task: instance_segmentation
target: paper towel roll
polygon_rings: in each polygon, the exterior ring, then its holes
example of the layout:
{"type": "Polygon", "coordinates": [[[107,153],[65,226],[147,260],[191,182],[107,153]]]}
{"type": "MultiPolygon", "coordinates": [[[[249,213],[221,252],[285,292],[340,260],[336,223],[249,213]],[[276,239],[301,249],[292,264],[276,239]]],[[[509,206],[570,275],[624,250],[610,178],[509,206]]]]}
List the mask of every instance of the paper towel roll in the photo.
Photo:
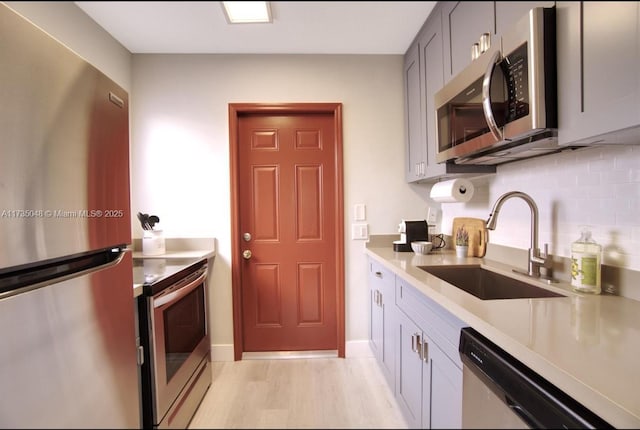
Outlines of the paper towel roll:
{"type": "Polygon", "coordinates": [[[474,193],[474,185],[468,180],[460,178],[435,183],[431,190],[430,196],[434,201],[443,203],[460,202],[468,202],[472,197],[474,193]]]}

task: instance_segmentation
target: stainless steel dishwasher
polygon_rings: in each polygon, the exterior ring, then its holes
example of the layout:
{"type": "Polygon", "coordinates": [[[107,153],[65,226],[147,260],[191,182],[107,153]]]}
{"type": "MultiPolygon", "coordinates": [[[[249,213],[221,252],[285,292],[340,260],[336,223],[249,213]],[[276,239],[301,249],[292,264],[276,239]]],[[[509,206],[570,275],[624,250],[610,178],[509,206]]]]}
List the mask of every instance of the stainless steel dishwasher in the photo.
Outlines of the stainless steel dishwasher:
{"type": "Polygon", "coordinates": [[[556,429],[569,428],[614,428],[595,414],[473,329],[466,327],[461,330],[459,350],[463,366],[463,393],[462,428],[552,428],[556,429]]]}

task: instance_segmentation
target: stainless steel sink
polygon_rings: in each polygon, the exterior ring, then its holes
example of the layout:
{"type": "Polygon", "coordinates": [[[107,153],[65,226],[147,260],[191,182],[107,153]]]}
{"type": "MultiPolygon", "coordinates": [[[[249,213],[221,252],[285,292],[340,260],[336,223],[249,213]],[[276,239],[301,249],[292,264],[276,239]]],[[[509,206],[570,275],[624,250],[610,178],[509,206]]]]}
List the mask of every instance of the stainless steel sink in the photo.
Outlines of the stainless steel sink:
{"type": "Polygon", "coordinates": [[[566,296],[554,292],[486,269],[477,265],[458,265],[456,266],[417,266],[421,269],[483,300],[529,298],[560,297],[566,296]]]}

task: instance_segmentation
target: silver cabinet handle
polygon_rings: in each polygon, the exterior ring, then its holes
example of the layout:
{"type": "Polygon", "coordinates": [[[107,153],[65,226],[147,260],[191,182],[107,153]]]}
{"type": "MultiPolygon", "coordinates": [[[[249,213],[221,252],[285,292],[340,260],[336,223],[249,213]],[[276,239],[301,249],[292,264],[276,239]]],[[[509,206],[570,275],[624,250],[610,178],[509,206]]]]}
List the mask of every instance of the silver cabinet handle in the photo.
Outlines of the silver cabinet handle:
{"type": "Polygon", "coordinates": [[[413,352],[417,352],[421,359],[421,334],[419,333],[414,333],[412,336],[412,350],[413,352]]]}
{"type": "Polygon", "coordinates": [[[247,260],[251,259],[252,255],[252,252],[249,250],[244,250],[242,254],[243,258],[247,260]]]}
{"type": "Polygon", "coordinates": [[[428,342],[424,341],[422,344],[420,349],[421,353],[421,357],[422,361],[427,362],[428,362],[428,342]]]}
{"type": "Polygon", "coordinates": [[[376,277],[382,278],[383,276],[382,277],[382,272],[378,271],[376,271],[375,274],[376,277]]]}
{"type": "Polygon", "coordinates": [[[379,290],[375,290],[374,295],[374,301],[377,305],[381,307],[382,305],[382,294],[379,290]]]}

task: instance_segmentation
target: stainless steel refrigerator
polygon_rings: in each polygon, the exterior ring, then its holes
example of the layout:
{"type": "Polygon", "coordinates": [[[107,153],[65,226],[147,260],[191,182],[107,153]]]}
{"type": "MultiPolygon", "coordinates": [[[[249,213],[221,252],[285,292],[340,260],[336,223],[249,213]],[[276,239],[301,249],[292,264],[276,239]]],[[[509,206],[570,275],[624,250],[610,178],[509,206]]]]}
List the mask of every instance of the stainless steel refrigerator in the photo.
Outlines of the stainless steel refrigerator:
{"type": "Polygon", "coordinates": [[[5,5],[0,3],[0,428],[135,428],[141,426],[131,252],[124,250],[131,242],[129,174],[128,94],[90,64],[5,5]]]}

